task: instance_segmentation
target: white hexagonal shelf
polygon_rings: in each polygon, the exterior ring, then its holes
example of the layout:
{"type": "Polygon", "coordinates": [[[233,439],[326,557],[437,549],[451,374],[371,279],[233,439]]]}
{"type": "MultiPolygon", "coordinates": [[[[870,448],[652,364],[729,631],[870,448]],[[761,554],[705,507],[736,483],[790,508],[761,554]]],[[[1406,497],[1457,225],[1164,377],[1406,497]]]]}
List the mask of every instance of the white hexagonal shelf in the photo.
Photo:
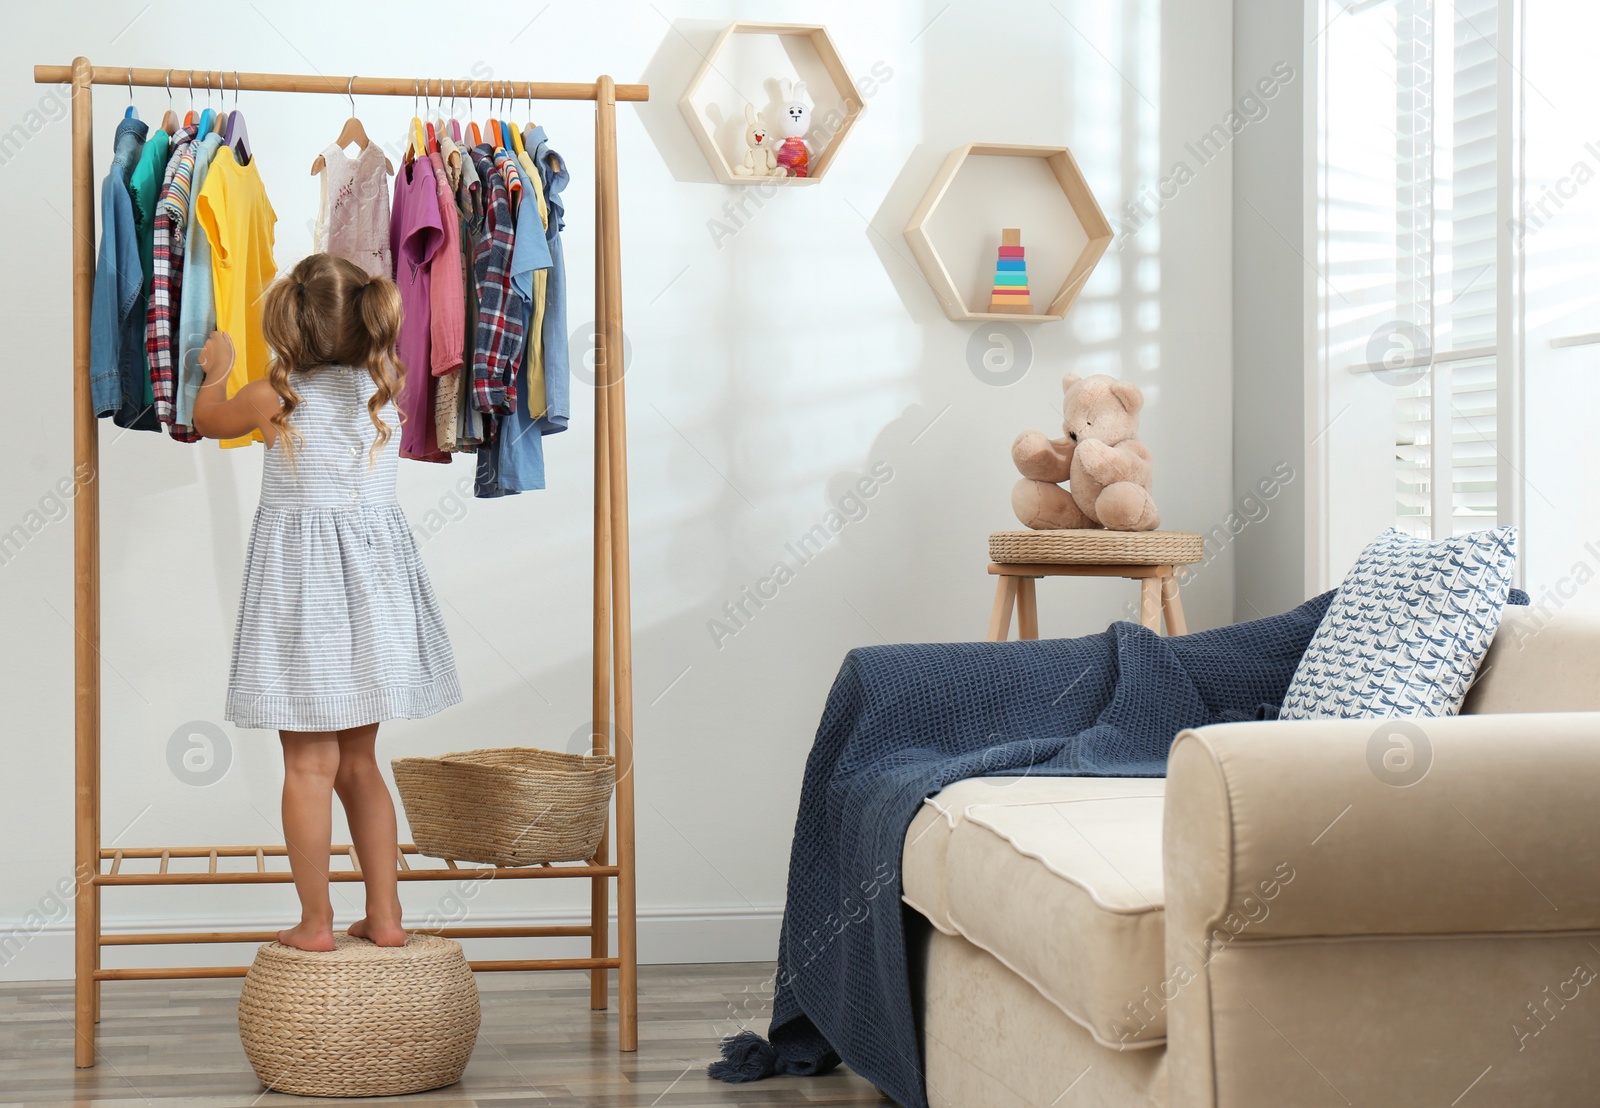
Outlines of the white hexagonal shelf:
{"type": "MultiPolygon", "coordinates": [[[[810,185],[821,181],[846,137],[865,105],[823,25],[734,22],[720,33],[680,99],[680,108],[719,181],[730,184],[810,185]],[[765,78],[805,79],[813,106],[811,134],[823,133],[824,141],[807,140],[812,147],[807,177],[757,177],[736,175],[733,166],[744,158],[746,126],[741,107],[750,100],[750,70],[758,68],[763,93],[765,78]],[[709,97],[702,95],[711,76],[738,94],[739,107],[724,102],[721,121],[714,121],[707,111],[709,97]],[[761,35],[775,40],[763,46],[753,40],[761,35]],[[729,49],[739,35],[738,49],[729,49]]],[[[758,113],[765,106],[755,103],[758,113]]]]}
{"type": "MultiPolygon", "coordinates": [[[[955,149],[941,168],[903,231],[928,283],[950,320],[1001,320],[1020,323],[1062,319],[1112,240],[1112,229],[1089,188],[1070,151],[1066,147],[973,143],[955,149]],[[997,312],[973,307],[961,288],[978,289],[982,271],[975,269],[970,280],[957,281],[935,247],[933,234],[943,202],[956,199],[951,191],[964,168],[975,167],[979,158],[1027,159],[1044,163],[1036,176],[1044,188],[1059,187],[1069,205],[1076,227],[1047,227],[1043,258],[1058,268],[1061,257],[1073,257],[1059,290],[1042,310],[997,312]],[[1048,251],[1054,246],[1058,253],[1053,259],[1048,251]]],[[[996,268],[994,247],[1001,245],[1002,223],[998,223],[980,240],[963,234],[963,269],[972,268],[982,249],[990,249],[983,257],[991,274],[996,268]]],[[[1027,274],[1037,274],[1038,249],[1026,251],[1027,274]]],[[[958,200],[963,207],[972,206],[972,196],[958,200]]],[[[1023,244],[1041,241],[1024,233],[1023,244]]],[[[1008,178],[1016,176],[1015,165],[1005,171],[1008,178]]],[[[1018,222],[1006,217],[1004,225],[1018,222]]]]}

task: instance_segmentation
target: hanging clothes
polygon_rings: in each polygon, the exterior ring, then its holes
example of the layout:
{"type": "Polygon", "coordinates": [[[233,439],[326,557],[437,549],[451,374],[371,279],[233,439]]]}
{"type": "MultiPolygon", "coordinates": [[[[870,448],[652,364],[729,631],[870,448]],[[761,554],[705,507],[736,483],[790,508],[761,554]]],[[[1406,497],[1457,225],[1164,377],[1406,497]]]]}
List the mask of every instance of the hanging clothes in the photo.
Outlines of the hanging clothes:
{"type": "Polygon", "coordinates": [[[541,182],[544,201],[547,207],[546,236],[551,261],[545,291],[541,331],[544,378],[543,413],[532,410],[533,397],[529,398],[530,410],[545,435],[566,430],[570,420],[570,357],[567,324],[567,284],[561,233],[564,228],[564,203],[560,196],[570,182],[570,176],[563,159],[551,148],[543,127],[531,126],[524,132],[524,145],[530,152],[541,182]]]}
{"type": "Polygon", "coordinates": [[[199,128],[191,126],[180,129],[173,135],[160,199],[156,205],[153,233],[153,265],[151,294],[147,312],[146,357],[157,420],[166,429],[175,423],[175,381],[173,367],[173,342],[180,303],[183,262],[182,228],[185,221],[188,183],[194,160],[193,146],[199,128]],[[185,197],[181,206],[174,199],[179,192],[185,197]]]}
{"type": "Polygon", "coordinates": [[[457,449],[469,452],[475,451],[484,439],[483,415],[473,403],[475,391],[471,384],[476,355],[479,320],[478,288],[474,263],[485,231],[482,182],[470,152],[463,150],[460,180],[458,184],[456,198],[461,230],[461,244],[464,266],[463,294],[464,317],[463,365],[459,374],[458,399],[455,426],[457,449]]]}
{"type": "MultiPolygon", "coordinates": [[[[543,415],[545,407],[544,359],[542,330],[550,262],[547,236],[548,210],[540,176],[518,133],[516,157],[525,182],[524,203],[531,193],[539,223],[535,225],[530,222],[526,229],[530,238],[537,234],[537,248],[530,246],[525,254],[536,260],[531,278],[531,290],[523,290],[531,309],[528,326],[526,385],[520,393],[531,417],[537,418],[543,415]]],[[[523,241],[521,234],[525,229],[519,214],[519,249],[523,241]]]]}
{"type": "Polygon", "coordinates": [[[440,245],[430,264],[430,365],[435,377],[460,370],[463,354],[464,303],[462,289],[460,226],[454,199],[454,191],[442,154],[432,150],[427,156],[433,175],[442,235],[440,245]]]}
{"type": "Polygon", "coordinates": [[[91,311],[91,397],[96,416],[112,415],[118,426],[133,427],[147,416],[151,429],[158,428],[153,412],[142,409],[143,389],[136,378],[142,368],[145,313],[142,266],[128,182],[142,154],[148,128],[144,122],[131,116],[120,121],[115,131],[113,159],[101,190],[101,238],[97,261],[91,311]]]}
{"type": "MultiPolygon", "coordinates": [[[[143,295],[147,309],[153,290],[154,266],[153,262],[155,210],[164,186],[172,136],[162,128],[156,128],[149,136],[141,152],[140,158],[130,177],[128,185],[133,212],[143,278],[143,295]]],[[[153,405],[154,400],[146,345],[141,341],[139,399],[144,406],[153,405]]],[[[150,420],[159,430],[159,421],[151,410],[150,420]]],[[[140,317],[141,326],[145,323],[145,317],[140,317]]]]}
{"type": "Polygon", "coordinates": [[[314,250],[343,257],[362,267],[370,276],[395,276],[390,237],[391,218],[385,154],[377,144],[370,142],[351,158],[336,144],[322,150],[321,199],[314,237],[314,250]]]}
{"type": "MultiPolygon", "coordinates": [[[[542,436],[525,400],[534,390],[533,378],[538,349],[537,306],[543,290],[536,278],[551,265],[539,205],[537,177],[531,175],[518,204],[510,279],[522,311],[524,332],[528,337],[515,370],[515,385],[510,391],[510,411],[500,418],[492,464],[485,464],[481,455],[477,496],[490,497],[545,488],[545,473],[542,436]]],[[[542,408],[542,379],[538,389],[542,408]]]]}
{"type": "Polygon", "coordinates": [[[194,402],[203,379],[197,357],[208,337],[217,327],[215,288],[209,240],[197,216],[197,201],[208,179],[211,165],[223,142],[222,136],[205,130],[203,119],[195,145],[195,159],[190,182],[190,213],[184,233],[185,270],[181,290],[175,370],[176,399],[173,438],[194,442],[201,437],[193,429],[194,402]]]}
{"type": "MultiPolygon", "coordinates": [[[[470,358],[470,337],[473,325],[467,314],[467,276],[470,272],[470,244],[466,238],[467,229],[458,205],[463,173],[463,154],[447,130],[440,128],[438,135],[440,163],[447,192],[441,193],[441,218],[447,230],[454,226],[455,262],[451,268],[457,278],[455,286],[460,292],[455,305],[455,322],[460,331],[459,349],[452,365],[437,375],[434,415],[439,448],[448,453],[460,452],[460,407],[463,366],[470,358]]],[[[437,297],[432,306],[436,316],[441,307],[437,297]]],[[[436,284],[442,277],[436,271],[431,278],[436,284]]]]}
{"type": "MultiPolygon", "coordinates": [[[[218,329],[230,334],[237,354],[225,388],[230,399],[249,381],[265,377],[270,356],[261,328],[261,298],[277,274],[273,255],[276,215],[268,199],[254,158],[246,165],[240,165],[233,149],[224,144],[217,150],[196,203],[196,219],[203,227],[210,247],[218,329]]],[[[259,428],[247,436],[221,441],[224,448],[265,440],[259,428]]]]}
{"type": "Polygon", "coordinates": [[[433,168],[425,156],[403,164],[396,173],[390,224],[390,240],[403,312],[398,345],[399,359],[405,371],[399,406],[405,416],[401,430],[400,457],[424,461],[450,462],[450,455],[438,449],[433,413],[434,395],[431,363],[430,266],[444,238],[433,168]]]}
{"type": "MultiPolygon", "coordinates": [[[[479,313],[472,376],[475,408],[483,414],[508,412],[515,402],[515,367],[520,364],[524,342],[524,314],[509,280],[516,229],[509,191],[494,162],[492,147],[485,143],[473,148],[474,164],[487,191],[484,204],[485,222],[474,263],[479,313]]],[[[490,430],[486,424],[486,442],[490,430]]]]}

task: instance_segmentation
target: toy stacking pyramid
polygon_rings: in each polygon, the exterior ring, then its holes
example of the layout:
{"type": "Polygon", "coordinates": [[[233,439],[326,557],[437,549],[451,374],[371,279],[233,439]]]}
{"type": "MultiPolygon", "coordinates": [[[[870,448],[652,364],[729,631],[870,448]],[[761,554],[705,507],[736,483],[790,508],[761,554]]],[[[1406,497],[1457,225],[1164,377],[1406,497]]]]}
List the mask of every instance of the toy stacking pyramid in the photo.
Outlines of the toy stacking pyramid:
{"type": "Polygon", "coordinates": [[[1024,250],[1020,243],[1020,228],[1004,228],[1002,232],[1001,244],[999,248],[990,307],[990,311],[996,313],[1031,314],[1024,250]]]}

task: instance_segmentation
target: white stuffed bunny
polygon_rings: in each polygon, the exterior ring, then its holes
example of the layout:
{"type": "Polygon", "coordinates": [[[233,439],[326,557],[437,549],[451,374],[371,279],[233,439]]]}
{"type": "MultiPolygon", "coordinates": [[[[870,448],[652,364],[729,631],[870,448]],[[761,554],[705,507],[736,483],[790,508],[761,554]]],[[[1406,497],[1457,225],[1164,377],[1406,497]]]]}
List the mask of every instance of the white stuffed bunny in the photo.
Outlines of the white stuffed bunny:
{"type": "Polygon", "coordinates": [[[733,168],[734,175],[746,177],[784,177],[784,170],[778,166],[775,154],[770,141],[772,134],[758,118],[752,105],[746,103],[744,112],[747,123],[745,138],[747,148],[742,165],[733,168]]]}
{"type": "Polygon", "coordinates": [[[786,171],[789,177],[808,177],[810,151],[804,139],[811,126],[811,106],[807,100],[806,83],[783,80],[780,86],[783,102],[781,106],[779,128],[785,139],[777,152],[776,163],[786,171]]]}

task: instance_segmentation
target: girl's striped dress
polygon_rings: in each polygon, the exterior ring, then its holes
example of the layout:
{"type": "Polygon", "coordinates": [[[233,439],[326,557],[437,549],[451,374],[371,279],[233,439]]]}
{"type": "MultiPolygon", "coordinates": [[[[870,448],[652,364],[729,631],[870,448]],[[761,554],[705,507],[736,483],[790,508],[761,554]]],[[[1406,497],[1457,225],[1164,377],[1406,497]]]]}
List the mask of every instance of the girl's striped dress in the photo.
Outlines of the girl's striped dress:
{"type": "Polygon", "coordinates": [[[381,415],[393,433],[373,467],[367,455],[378,434],[366,410],[376,386],[365,368],[332,366],[291,372],[291,384],[302,400],[290,420],[300,434],[292,470],[278,440],[266,451],[260,504],[252,524],[224,717],[240,726],[314,732],[337,730],[395,718],[422,718],[462,699],[446,629],[413,535],[395,495],[400,416],[392,402],[381,415]]]}

